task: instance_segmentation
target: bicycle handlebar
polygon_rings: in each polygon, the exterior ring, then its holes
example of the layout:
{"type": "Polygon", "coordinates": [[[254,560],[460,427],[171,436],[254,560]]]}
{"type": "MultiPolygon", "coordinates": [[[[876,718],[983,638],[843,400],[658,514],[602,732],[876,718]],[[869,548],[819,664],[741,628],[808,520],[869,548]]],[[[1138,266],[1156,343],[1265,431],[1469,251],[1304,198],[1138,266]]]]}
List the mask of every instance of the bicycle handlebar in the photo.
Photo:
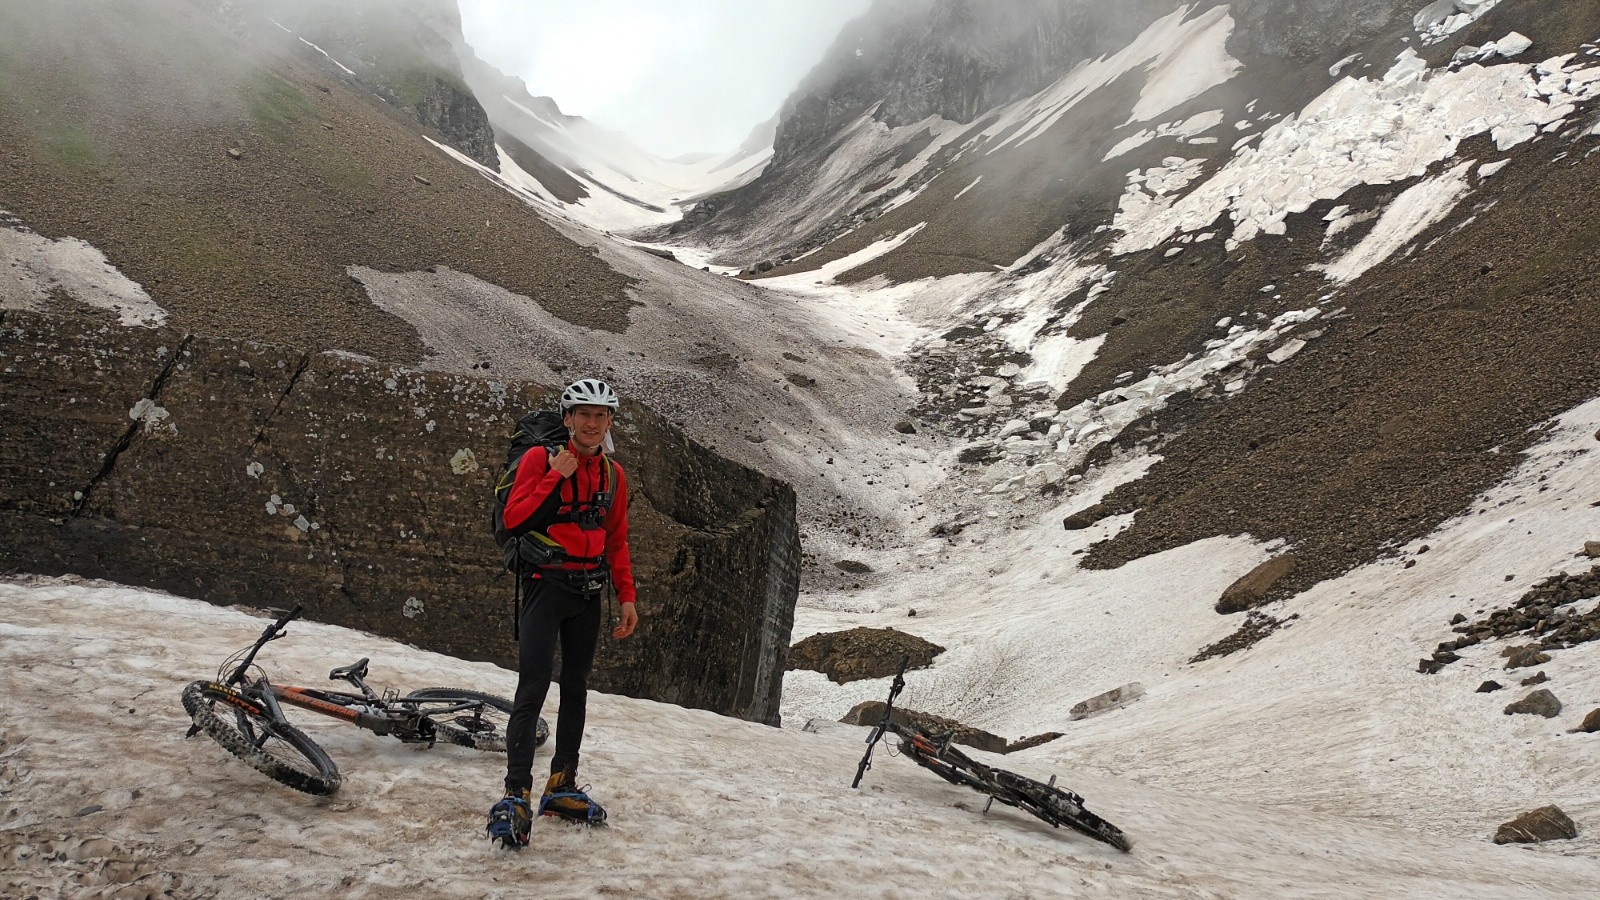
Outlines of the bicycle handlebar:
{"type": "Polygon", "coordinates": [[[303,610],[303,605],[297,604],[293,609],[286,613],[275,622],[265,628],[261,636],[251,648],[228,678],[227,684],[236,684],[244,680],[245,674],[262,647],[269,641],[281,636],[288,623],[299,616],[303,610]]]}

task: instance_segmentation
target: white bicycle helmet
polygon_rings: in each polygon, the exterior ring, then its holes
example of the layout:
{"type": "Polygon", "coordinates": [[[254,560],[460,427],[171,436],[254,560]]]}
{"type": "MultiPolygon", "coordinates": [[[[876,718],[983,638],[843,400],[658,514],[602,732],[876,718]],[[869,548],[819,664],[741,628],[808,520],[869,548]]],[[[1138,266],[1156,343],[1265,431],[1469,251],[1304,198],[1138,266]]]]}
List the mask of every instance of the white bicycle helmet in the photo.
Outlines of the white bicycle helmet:
{"type": "Polygon", "coordinates": [[[597,379],[584,378],[571,384],[564,391],[561,398],[561,408],[563,413],[576,406],[585,405],[603,406],[614,410],[619,407],[619,400],[616,394],[608,384],[597,379]]]}

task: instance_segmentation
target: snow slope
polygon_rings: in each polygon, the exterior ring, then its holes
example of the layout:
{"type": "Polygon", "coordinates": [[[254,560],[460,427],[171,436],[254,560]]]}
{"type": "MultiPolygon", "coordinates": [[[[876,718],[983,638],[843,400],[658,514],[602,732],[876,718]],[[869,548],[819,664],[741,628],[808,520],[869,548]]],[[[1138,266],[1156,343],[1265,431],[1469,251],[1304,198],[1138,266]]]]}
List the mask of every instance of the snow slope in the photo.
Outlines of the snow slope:
{"type": "MultiPolygon", "coordinates": [[[[1559,723],[1501,717],[1469,689],[1467,669],[1431,679],[1404,670],[1412,636],[1338,643],[1322,630],[1357,631],[1382,589],[1411,589],[1415,631],[1459,607],[1444,591],[1484,586],[1508,559],[1553,562],[1554,547],[1495,540],[1506,516],[1595,525],[1597,517],[1557,517],[1558,502],[1600,470],[1594,449],[1575,453],[1578,434],[1600,421],[1600,403],[1573,414],[1522,477],[1550,476],[1555,490],[1494,507],[1493,521],[1465,521],[1409,583],[1395,564],[1377,566],[1327,590],[1355,598],[1316,610],[1242,663],[1209,663],[1207,676],[1154,680],[1204,628],[1173,610],[1260,555],[1246,540],[1196,547],[1144,561],[1144,573],[1050,573],[1018,564],[1007,580],[1047,588],[971,596],[956,588],[927,608],[938,637],[961,637],[956,657],[996,652],[1026,630],[1039,637],[1002,657],[1025,698],[1006,697],[995,716],[1014,725],[1063,724],[1070,736],[1002,762],[1032,776],[1054,772],[1137,841],[1129,856],[1003,808],[982,816],[979,798],[883,753],[860,791],[849,790],[862,728],[772,729],[650,701],[593,695],[584,773],[610,808],[614,826],[596,833],[542,821],[526,854],[492,851],[480,835],[483,811],[498,793],[499,758],[455,748],[415,749],[309,716],[295,716],[347,773],[338,797],[314,800],[272,784],[201,737],[185,741],[179,689],[260,632],[261,618],[184,599],[62,579],[0,582],[0,853],[9,861],[0,883],[8,894],[81,894],[117,884],[213,897],[411,897],[511,897],[535,888],[555,897],[633,892],[654,897],[817,897],[847,894],[1003,897],[1587,897],[1600,876],[1592,837],[1556,852],[1490,846],[1485,831],[1495,818],[1557,798],[1580,823],[1600,811],[1587,735],[1554,738],[1559,723]],[[1063,706],[1079,689],[1132,674],[1146,677],[1151,695],[1132,708],[1066,725],[1063,706]],[[1118,653],[1118,634],[1142,639],[1138,658],[1118,653]],[[1101,605],[1118,605],[1115,617],[1071,614],[1101,605]],[[1081,666],[1086,647],[1098,648],[1107,665],[1081,666]]],[[[315,685],[332,666],[371,656],[374,684],[411,688],[444,683],[510,694],[515,676],[485,663],[466,663],[332,626],[297,623],[263,657],[277,679],[315,685]]],[[[1572,651],[1551,668],[1563,692],[1600,693],[1594,656],[1572,651]]],[[[963,683],[962,665],[911,674],[910,702],[928,707],[943,685],[963,683]]],[[[879,681],[850,693],[880,694],[879,681]]]]}
{"type": "MultiPolygon", "coordinates": [[[[637,147],[622,134],[604,129],[581,117],[564,115],[549,98],[515,97],[503,94],[487,99],[492,121],[499,132],[515,136],[586,187],[588,196],[569,203],[551,198],[574,220],[601,231],[628,231],[675,222],[682,216],[683,209],[704,195],[741,186],[758,176],[771,158],[775,121],[759,125],[743,145],[724,152],[675,160],[662,159],[637,147]],[[534,102],[542,103],[543,110],[529,106],[534,102]]],[[[502,153],[502,167],[511,161],[502,153]]]]}

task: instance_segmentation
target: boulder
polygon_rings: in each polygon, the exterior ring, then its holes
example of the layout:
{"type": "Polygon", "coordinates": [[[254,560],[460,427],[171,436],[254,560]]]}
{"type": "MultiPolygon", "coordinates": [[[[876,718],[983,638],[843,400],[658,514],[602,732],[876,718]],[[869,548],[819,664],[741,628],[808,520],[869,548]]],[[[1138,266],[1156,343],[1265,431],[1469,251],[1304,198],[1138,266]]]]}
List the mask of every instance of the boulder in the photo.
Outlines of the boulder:
{"type": "Polygon", "coordinates": [[[1041,745],[1062,737],[1064,733],[1058,732],[1049,732],[1023,738],[1009,744],[1003,752],[1011,753],[1041,745]]]}
{"type": "Polygon", "coordinates": [[[903,659],[908,659],[908,669],[926,668],[945,648],[896,629],[858,627],[847,631],[816,634],[793,645],[789,651],[788,668],[820,672],[836,683],[842,684],[859,680],[892,676],[898,672],[903,659]]]}
{"type": "MultiPolygon", "coordinates": [[[[1007,751],[1008,743],[1005,739],[986,731],[968,726],[954,720],[928,713],[896,707],[890,717],[896,723],[914,726],[935,735],[952,735],[953,742],[989,752],[1002,753],[1007,751]]],[[[852,708],[840,721],[846,724],[872,726],[881,722],[887,703],[874,700],[861,703],[852,708]]]]}
{"type": "Polygon", "coordinates": [[[1223,614],[1242,612],[1260,605],[1264,602],[1270,589],[1281,579],[1293,572],[1297,562],[1293,553],[1286,553],[1259,565],[1227,588],[1215,606],[1217,612],[1223,614]]]}
{"type": "Polygon", "coordinates": [[[1486,680],[1478,687],[1476,692],[1483,693],[1488,693],[1500,690],[1504,687],[1497,682],[1492,680],[1486,680]]]}
{"type": "Polygon", "coordinates": [[[1558,806],[1550,805],[1523,814],[1499,827],[1493,839],[1495,844],[1518,843],[1535,843],[1552,840],[1577,838],[1578,832],[1575,824],[1558,806]]]}
{"type": "Polygon", "coordinates": [[[1064,518],[1063,523],[1064,529],[1069,531],[1086,529],[1110,515],[1110,510],[1102,503],[1097,503],[1092,506],[1064,518]]]}
{"type": "Polygon", "coordinates": [[[1505,715],[1522,714],[1533,714],[1548,718],[1554,718],[1560,714],[1562,707],[1560,702],[1550,690],[1541,688],[1531,692],[1522,699],[1506,706],[1504,710],[1505,715]]]}
{"type": "Polygon", "coordinates": [[[1529,687],[1547,682],[1549,679],[1545,672],[1540,671],[1533,675],[1520,681],[1521,686],[1529,687]]]}
{"type": "Polygon", "coordinates": [[[866,574],[874,571],[868,564],[853,560],[840,560],[835,563],[835,567],[843,572],[851,574],[866,574]]]}
{"type": "Polygon", "coordinates": [[[1070,711],[1070,718],[1075,721],[1126,706],[1141,698],[1145,692],[1141,683],[1134,682],[1101,694],[1075,705],[1070,711]]]}
{"type": "Polygon", "coordinates": [[[1517,648],[1511,653],[1505,666],[1506,670],[1536,666],[1548,663],[1551,659],[1550,655],[1544,652],[1536,645],[1528,645],[1523,647],[1517,648]]]}

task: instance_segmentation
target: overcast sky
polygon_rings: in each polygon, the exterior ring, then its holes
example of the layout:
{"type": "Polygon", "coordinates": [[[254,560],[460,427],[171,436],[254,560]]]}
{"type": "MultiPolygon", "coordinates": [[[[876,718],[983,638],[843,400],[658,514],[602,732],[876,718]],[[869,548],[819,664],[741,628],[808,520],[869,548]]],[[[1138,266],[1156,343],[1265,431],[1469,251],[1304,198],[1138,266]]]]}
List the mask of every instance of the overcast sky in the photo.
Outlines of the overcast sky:
{"type": "Polygon", "coordinates": [[[624,132],[647,150],[670,157],[690,152],[728,150],[738,145],[755,125],[771,117],[802,78],[818,61],[846,22],[866,10],[872,0],[459,0],[466,38],[482,58],[507,73],[522,76],[534,96],[552,96],[563,111],[624,132]]]}

